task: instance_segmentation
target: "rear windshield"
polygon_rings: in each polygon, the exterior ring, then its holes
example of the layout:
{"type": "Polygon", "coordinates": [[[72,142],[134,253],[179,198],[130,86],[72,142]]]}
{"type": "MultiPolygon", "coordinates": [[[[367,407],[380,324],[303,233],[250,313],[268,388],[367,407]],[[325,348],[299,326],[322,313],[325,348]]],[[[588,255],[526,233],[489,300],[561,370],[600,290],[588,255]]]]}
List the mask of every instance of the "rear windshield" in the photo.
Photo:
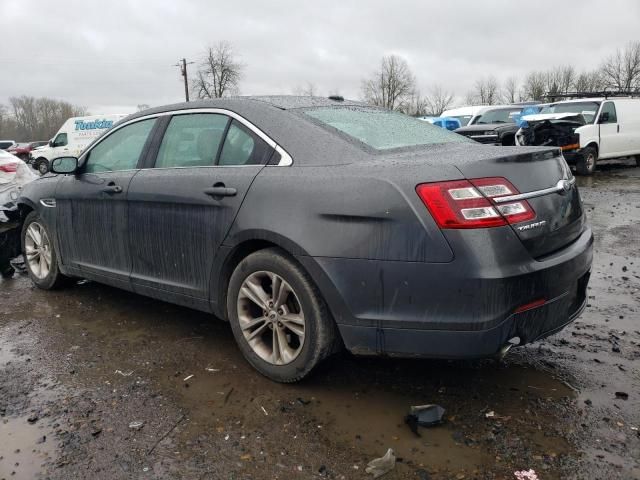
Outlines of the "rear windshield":
{"type": "Polygon", "coordinates": [[[522,108],[510,108],[508,109],[499,109],[491,110],[487,111],[477,118],[472,124],[485,124],[508,123],[515,123],[518,118],[521,114],[522,108]]]}
{"type": "Polygon", "coordinates": [[[431,124],[400,113],[381,109],[366,107],[323,107],[321,108],[306,109],[304,113],[322,124],[333,128],[377,150],[384,150],[421,145],[464,142],[469,142],[467,138],[431,124]]]}
{"type": "Polygon", "coordinates": [[[569,102],[565,103],[561,103],[544,106],[540,112],[541,114],[552,113],[577,113],[582,114],[587,123],[593,123],[596,114],[599,108],[600,104],[599,102],[569,102]]]}

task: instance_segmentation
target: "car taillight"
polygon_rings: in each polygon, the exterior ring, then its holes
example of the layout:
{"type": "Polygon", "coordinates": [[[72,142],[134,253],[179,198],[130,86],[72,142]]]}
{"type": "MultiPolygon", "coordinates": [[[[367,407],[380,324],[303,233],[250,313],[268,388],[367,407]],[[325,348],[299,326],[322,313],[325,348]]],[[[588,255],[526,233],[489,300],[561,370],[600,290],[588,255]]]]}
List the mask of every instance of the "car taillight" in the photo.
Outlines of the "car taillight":
{"type": "Polygon", "coordinates": [[[0,165],[0,171],[8,173],[13,173],[17,172],[18,163],[8,163],[6,164],[0,165]]]}
{"type": "Polygon", "coordinates": [[[416,191],[430,212],[440,228],[461,229],[496,227],[528,221],[534,219],[536,214],[526,200],[496,203],[495,199],[520,193],[508,180],[499,177],[429,183],[417,185],[416,191]]]}

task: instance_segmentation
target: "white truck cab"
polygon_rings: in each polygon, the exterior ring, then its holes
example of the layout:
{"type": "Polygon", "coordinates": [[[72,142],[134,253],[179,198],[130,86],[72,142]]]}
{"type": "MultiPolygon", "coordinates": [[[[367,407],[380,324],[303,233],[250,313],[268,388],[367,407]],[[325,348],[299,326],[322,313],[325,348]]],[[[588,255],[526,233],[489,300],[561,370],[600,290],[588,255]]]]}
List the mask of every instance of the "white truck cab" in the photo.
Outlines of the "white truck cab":
{"type": "Polygon", "coordinates": [[[125,114],[112,114],[108,115],[98,115],[69,118],[61,127],[54,137],[49,141],[48,145],[37,148],[30,153],[34,168],[38,170],[41,174],[48,172],[50,163],[54,158],[65,156],[73,156],[78,157],[84,148],[104,132],[109,129],[118,121],[128,115],[125,114]]]}
{"type": "Polygon", "coordinates": [[[447,110],[442,113],[440,117],[453,117],[459,120],[462,128],[467,125],[484,109],[488,107],[485,105],[478,105],[476,106],[469,106],[459,107],[447,110]]]}
{"type": "MultiPolygon", "coordinates": [[[[640,98],[624,97],[596,97],[562,101],[543,105],[540,114],[555,114],[559,115],[569,113],[583,114],[585,124],[574,129],[579,142],[573,149],[572,145],[562,146],[565,158],[571,163],[575,163],[578,174],[592,174],[595,170],[597,161],[615,158],[635,156],[637,162],[640,166],[640,98]]],[[[539,120],[532,117],[524,117],[525,120],[539,120]]]]}

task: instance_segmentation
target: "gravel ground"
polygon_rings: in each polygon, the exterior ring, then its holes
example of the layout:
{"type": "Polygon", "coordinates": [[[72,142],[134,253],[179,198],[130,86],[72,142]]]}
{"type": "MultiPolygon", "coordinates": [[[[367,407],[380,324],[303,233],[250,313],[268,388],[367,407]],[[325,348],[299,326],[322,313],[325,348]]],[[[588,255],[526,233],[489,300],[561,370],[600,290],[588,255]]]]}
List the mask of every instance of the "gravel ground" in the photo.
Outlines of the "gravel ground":
{"type": "Polygon", "coordinates": [[[241,359],[228,326],[204,314],[85,281],[59,292],[40,292],[22,275],[0,282],[0,478],[105,478],[216,478],[235,479],[372,478],[364,472],[367,462],[393,448],[399,460],[385,479],[514,479],[514,470],[534,469],[540,479],[640,479],[640,169],[621,162],[605,165],[594,177],[578,179],[597,241],[587,310],[575,323],[546,341],[513,350],[501,366],[492,361],[449,362],[355,358],[344,353],[325,363],[312,377],[297,385],[276,385],[258,375],[241,359]],[[447,409],[445,424],[421,431],[418,438],[402,421],[410,405],[437,403],[447,409]]]}

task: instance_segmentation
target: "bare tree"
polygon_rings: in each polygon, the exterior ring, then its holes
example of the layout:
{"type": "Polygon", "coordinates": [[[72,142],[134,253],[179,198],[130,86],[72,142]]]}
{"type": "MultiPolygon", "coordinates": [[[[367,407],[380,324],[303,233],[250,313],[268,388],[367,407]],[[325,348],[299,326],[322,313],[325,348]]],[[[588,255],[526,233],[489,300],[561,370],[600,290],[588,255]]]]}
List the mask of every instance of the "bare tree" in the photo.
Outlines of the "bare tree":
{"type": "Polygon", "coordinates": [[[576,72],[575,68],[571,65],[567,65],[558,68],[559,83],[561,88],[562,93],[567,93],[574,87],[576,79],[576,72]]]}
{"type": "Polygon", "coordinates": [[[304,86],[297,86],[297,87],[293,89],[293,94],[299,96],[315,96],[317,95],[317,91],[316,87],[313,83],[308,81],[304,86]]]}
{"type": "Polygon", "coordinates": [[[633,88],[640,88],[640,41],[629,42],[625,48],[616,50],[616,53],[605,59],[601,67],[601,71],[605,86],[621,90],[629,90],[633,88]]]}
{"type": "Polygon", "coordinates": [[[473,91],[469,91],[465,96],[464,103],[467,105],[473,105],[478,103],[479,101],[473,91]]]}
{"type": "Polygon", "coordinates": [[[5,108],[0,128],[0,137],[7,136],[18,141],[41,140],[50,138],[59,128],[62,123],[70,117],[86,115],[86,109],[69,103],[48,98],[38,98],[27,96],[9,97],[10,111],[5,108]]]}
{"type": "Polygon", "coordinates": [[[547,80],[547,76],[545,72],[534,72],[529,73],[526,77],[522,89],[522,99],[528,100],[541,101],[546,93],[547,80]]]}
{"type": "Polygon", "coordinates": [[[596,92],[604,90],[604,85],[602,76],[601,71],[595,70],[590,72],[583,72],[577,75],[574,83],[574,87],[576,91],[581,92],[596,92]]]}
{"type": "Polygon", "coordinates": [[[498,103],[499,99],[499,86],[497,80],[493,75],[488,77],[477,80],[475,84],[475,97],[479,103],[486,105],[493,105],[498,103]]]}
{"type": "Polygon", "coordinates": [[[370,79],[363,81],[362,86],[363,97],[368,103],[390,109],[394,109],[401,110],[406,109],[414,92],[415,80],[405,59],[395,55],[382,57],[380,70],[374,73],[370,79]]]}
{"type": "Polygon", "coordinates": [[[207,52],[198,69],[195,80],[191,84],[199,99],[212,98],[219,98],[237,92],[239,87],[239,83],[242,78],[244,66],[237,60],[231,45],[227,42],[220,42],[216,45],[208,48],[207,52]]]}
{"type": "Polygon", "coordinates": [[[507,78],[504,83],[503,88],[503,98],[506,103],[515,103],[518,90],[518,81],[516,77],[512,76],[507,78]]]}
{"type": "Polygon", "coordinates": [[[428,93],[424,98],[424,103],[426,107],[426,111],[433,116],[439,116],[451,106],[455,98],[454,94],[443,89],[441,85],[434,85],[429,89],[428,93]]]}

